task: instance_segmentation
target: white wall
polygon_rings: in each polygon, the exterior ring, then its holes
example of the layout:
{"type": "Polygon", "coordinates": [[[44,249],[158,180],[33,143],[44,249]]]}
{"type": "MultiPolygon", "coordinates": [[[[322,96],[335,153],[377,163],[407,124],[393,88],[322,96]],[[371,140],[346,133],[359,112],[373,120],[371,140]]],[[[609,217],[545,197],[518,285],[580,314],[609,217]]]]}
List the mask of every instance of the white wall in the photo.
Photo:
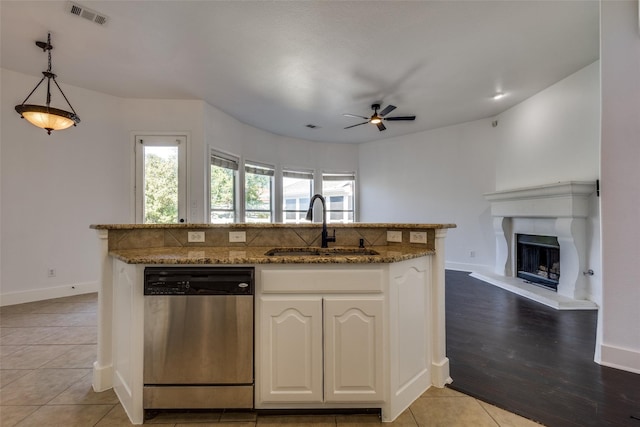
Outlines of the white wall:
{"type": "MultiPolygon", "coordinates": [[[[187,153],[187,166],[188,170],[187,185],[187,198],[189,205],[187,216],[187,221],[193,223],[205,223],[206,182],[205,177],[206,158],[204,154],[204,102],[199,100],[169,100],[147,99],[125,99],[123,103],[124,118],[121,125],[127,133],[127,143],[132,154],[134,144],[133,135],[157,132],[162,134],[171,133],[188,136],[187,153]]],[[[134,156],[130,156],[128,165],[130,184],[128,193],[130,197],[130,217],[126,222],[135,222],[134,210],[135,203],[133,197],[134,156]]]]}
{"type": "Polygon", "coordinates": [[[599,176],[600,110],[599,63],[595,62],[499,115],[497,158],[496,169],[496,190],[512,189],[564,181],[595,181],[599,176]]]}
{"type": "Polygon", "coordinates": [[[447,268],[473,269],[475,264],[488,265],[494,261],[494,239],[489,206],[482,195],[495,189],[495,159],[496,129],[491,126],[491,120],[480,120],[472,122],[401,137],[360,144],[360,159],[359,163],[362,222],[388,222],[455,223],[459,227],[448,231],[446,249],[447,268]],[[471,251],[475,251],[475,257],[470,256],[471,251]]]}
{"type": "MultiPolygon", "coordinates": [[[[499,115],[496,173],[496,190],[512,189],[568,181],[596,181],[599,177],[600,147],[600,62],[593,63],[499,115]]],[[[601,264],[599,199],[594,192],[590,199],[590,212],[587,224],[587,253],[588,269],[594,270],[594,275],[585,277],[589,299],[600,305],[602,298],[602,271],[601,264]]]]}
{"type": "Polygon", "coordinates": [[[248,159],[272,163],[279,166],[293,166],[321,170],[357,170],[357,147],[352,145],[322,144],[281,137],[247,126],[200,100],[171,100],[123,99],[64,85],[63,89],[82,120],[76,128],[49,134],[20,119],[13,106],[20,103],[37,82],[38,78],[1,69],[1,113],[0,178],[2,202],[0,206],[0,259],[2,267],[0,275],[0,304],[5,305],[57,297],[96,290],[99,273],[98,237],[89,224],[106,223],[125,223],[134,221],[134,133],[149,132],[187,134],[189,138],[188,155],[189,178],[188,193],[191,203],[188,222],[205,222],[209,145],[244,156],[248,159]],[[47,277],[48,268],[56,269],[56,277],[47,277]]]}
{"type": "MultiPolygon", "coordinates": [[[[13,110],[36,84],[39,78],[2,69],[1,78],[1,149],[2,201],[0,255],[2,260],[1,283],[2,304],[42,299],[97,289],[99,260],[98,243],[95,232],[89,228],[90,223],[119,222],[128,218],[128,182],[125,165],[128,165],[127,136],[120,128],[121,99],[61,84],[65,93],[83,121],[77,127],[47,135],[46,131],[35,127],[24,120],[13,110]],[[48,268],[56,269],[56,277],[47,277],[48,268]]],[[[52,93],[54,105],[65,105],[58,91],[52,93]]],[[[45,99],[37,99],[38,104],[45,99]]]]}
{"type": "MultiPolygon", "coordinates": [[[[488,192],[567,181],[594,181],[599,178],[600,125],[600,65],[597,61],[499,115],[497,128],[489,126],[490,120],[481,120],[408,136],[360,145],[360,182],[363,222],[455,222],[459,228],[448,231],[446,250],[447,268],[475,271],[482,269],[491,269],[495,258],[495,243],[489,205],[482,195],[488,192]]],[[[637,353],[624,350],[628,345],[637,346],[640,341],[640,328],[631,328],[635,335],[624,332],[625,321],[640,324],[637,308],[640,301],[638,287],[629,293],[632,282],[626,281],[620,286],[624,291],[611,299],[630,304],[627,295],[634,295],[635,311],[622,310],[614,303],[616,315],[610,318],[621,344],[603,346],[615,366],[637,369],[638,361],[629,362],[637,353]]],[[[595,274],[587,278],[588,298],[603,306],[603,270],[601,260],[600,219],[600,199],[594,194],[590,200],[587,241],[587,261],[595,274]]],[[[614,170],[621,156],[638,177],[637,127],[634,140],[636,156],[626,157],[625,152],[611,161],[614,170]]],[[[599,320],[595,360],[600,360],[600,344],[603,339],[603,321],[599,320]]],[[[637,198],[631,198],[636,208],[635,222],[636,230],[640,203],[637,198]]],[[[638,259],[638,237],[630,253],[638,259]]],[[[636,114],[634,123],[639,123],[638,107],[626,109],[636,114]]],[[[624,266],[617,264],[621,276],[626,277],[624,266]]],[[[619,186],[621,197],[629,187],[619,186]]],[[[627,229],[618,229],[614,234],[622,234],[627,229]]],[[[627,138],[622,145],[631,143],[627,138]]],[[[627,265],[634,265],[630,258],[627,265]]]]}
{"type": "Polygon", "coordinates": [[[638,1],[601,1],[601,44],[602,112],[601,171],[602,181],[602,236],[603,286],[601,363],[640,373],[640,271],[637,264],[640,259],[640,39],[638,24],[638,1]]]}
{"type": "MultiPolygon", "coordinates": [[[[316,181],[315,193],[319,193],[320,178],[322,171],[343,172],[357,172],[358,164],[358,150],[356,145],[350,144],[338,144],[320,143],[294,139],[266,132],[244,124],[210,105],[205,105],[205,145],[212,149],[233,155],[243,160],[250,161],[255,161],[274,166],[276,170],[274,196],[278,201],[281,197],[279,185],[282,168],[298,168],[315,171],[316,181]]],[[[274,220],[281,223],[281,210],[276,207],[274,220]]],[[[322,221],[319,213],[314,217],[316,221],[322,221]]]]}
{"type": "MultiPolygon", "coordinates": [[[[599,65],[595,62],[499,115],[497,127],[491,127],[492,118],[360,145],[360,183],[363,222],[455,222],[459,227],[449,231],[447,238],[447,267],[471,270],[491,267],[495,259],[495,244],[489,206],[482,194],[493,191],[572,180],[596,180],[598,176],[599,136],[599,65]],[[469,256],[473,250],[476,257],[469,256]]],[[[599,277],[598,204],[594,194],[592,204],[589,259],[598,276],[592,279],[590,292],[597,301],[600,293],[599,277]]]]}
{"type": "Polygon", "coordinates": [[[357,171],[358,163],[358,152],[357,145],[351,144],[340,144],[320,143],[290,138],[266,132],[242,123],[208,104],[205,109],[205,132],[207,144],[212,148],[250,160],[257,161],[277,166],[304,168],[319,171],[357,171]]]}

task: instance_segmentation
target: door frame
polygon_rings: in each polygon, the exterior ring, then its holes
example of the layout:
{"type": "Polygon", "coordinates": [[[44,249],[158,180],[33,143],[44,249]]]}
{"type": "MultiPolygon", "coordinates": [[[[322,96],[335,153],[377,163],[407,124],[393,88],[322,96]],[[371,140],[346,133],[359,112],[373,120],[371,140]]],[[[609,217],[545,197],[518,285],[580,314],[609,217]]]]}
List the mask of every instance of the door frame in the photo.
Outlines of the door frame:
{"type": "Polygon", "coordinates": [[[173,137],[178,138],[184,138],[185,143],[182,152],[182,158],[179,157],[179,163],[182,167],[182,170],[179,169],[179,218],[184,218],[186,224],[190,222],[190,212],[189,208],[191,199],[190,194],[190,160],[189,156],[190,152],[190,136],[189,132],[182,131],[170,132],[146,131],[134,131],[130,133],[131,145],[133,152],[131,158],[131,170],[130,217],[132,222],[138,224],[143,224],[143,214],[142,198],[138,199],[138,188],[141,181],[141,164],[138,158],[138,144],[139,139],[158,137],[163,138],[173,137]],[[180,197],[180,190],[182,190],[182,196],[180,197]]]}

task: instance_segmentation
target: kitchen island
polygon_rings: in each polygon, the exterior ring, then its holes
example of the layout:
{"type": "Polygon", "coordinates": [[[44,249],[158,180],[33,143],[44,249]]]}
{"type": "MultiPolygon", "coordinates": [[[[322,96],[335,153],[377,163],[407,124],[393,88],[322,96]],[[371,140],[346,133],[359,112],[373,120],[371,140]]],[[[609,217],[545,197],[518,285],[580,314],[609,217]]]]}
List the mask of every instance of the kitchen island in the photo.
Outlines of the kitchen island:
{"type": "Polygon", "coordinates": [[[447,229],[454,224],[335,224],[336,243],[319,252],[319,224],[237,224],[219,225],[197,224],[156,225],[112,224],[92,226],[102,240],[102,273],[99,297],[98,352],[94,368],[93,388],[99,392],[113,387],[132,423],[143,423],[144,268],[151,266],[247,266],[255,268],[255,374],[254,409],[319,409],[380,408],[383,421],[392,421],[430,386],[442,387],[451,381],[445,344],[444,301],[444,241],[447,229]]]}

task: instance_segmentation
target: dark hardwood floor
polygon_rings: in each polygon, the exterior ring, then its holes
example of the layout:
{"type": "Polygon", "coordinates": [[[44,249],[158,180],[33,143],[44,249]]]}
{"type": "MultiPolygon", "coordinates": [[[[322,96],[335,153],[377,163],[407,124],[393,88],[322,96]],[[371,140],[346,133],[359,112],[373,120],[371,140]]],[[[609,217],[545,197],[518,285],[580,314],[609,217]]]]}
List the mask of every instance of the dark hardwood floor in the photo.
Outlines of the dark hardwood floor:
{"type": "Polygon", "coordinates": [[[446,310],[447,350],[453,382],[449,387],[551,427],[576,426],[621,426],[640,427],[640,375],[602,366],[593,361],[595,343],[597,311],[558,311],[473,278],[464,272],[446,271],[446,310]]]}

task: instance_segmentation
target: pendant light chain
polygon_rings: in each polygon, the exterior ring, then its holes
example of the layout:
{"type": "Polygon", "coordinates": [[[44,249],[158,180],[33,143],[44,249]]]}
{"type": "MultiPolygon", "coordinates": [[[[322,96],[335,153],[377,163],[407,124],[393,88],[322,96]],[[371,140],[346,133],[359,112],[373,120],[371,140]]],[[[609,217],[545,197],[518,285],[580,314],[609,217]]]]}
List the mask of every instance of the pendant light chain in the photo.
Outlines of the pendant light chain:
{"type": "Polygon", "coordinates": [[[52,48],[53,48],[51,44],[51,35],[52,34],[48,33],[47,45],[48,55],[48,72],[51,72],[52,68],[52,64],[51,53],[52,48]]]}
{"type": "Polygon", "coordinates": [[[50,32],[48,34],[47,46],[48,60],[48,67],[47,71],[45,75],[48,79],[47,84],[47,95],[46,104],[48,108],[51,102],[50,83],[52,76],[55,83],[55,75],[51,71],[52,67],[51,52],[52,49],[50,32]]]}
{"type": "Polygon", "coordinates": [[[26,119],[31,123],[46,130],[49,135],[51,131],[65,129],[71,126],[75,126],[81,121],[56,79],[56,75],[52,71],[52,55],[51,34],[49,31],[46,43],[39,41],[35,44],[47,52],[48,60],[48,66],[47,70],[42,72],[43,77],[33,90],[29,94],[21,104],[16,106],[15,108],[22,118],[26,119]],[[57,108],[51,107],[51,81],[52,79],[72,112],[65,111],[57,108]],[[47,82],[46,106],[42,106],[29,104],[25,104],[46,78],[47,82]]]}
{"type": "MultiPolygon", "coordinates": [[[[52,57],[51,52],[53,48],[51,44],[51,35],[52,34],[48,33],[48,39],[47,43],[48,51],[48,72],[65,100],[73,112],[73,113],[77,115],[76,111],[74,109],[66,96],[57,82],[56,76],[52,71],[52,57]]],[[[50,99],[51,95],[49,89],[48,91],[47,107],[50,103],[50,99]]]]}

